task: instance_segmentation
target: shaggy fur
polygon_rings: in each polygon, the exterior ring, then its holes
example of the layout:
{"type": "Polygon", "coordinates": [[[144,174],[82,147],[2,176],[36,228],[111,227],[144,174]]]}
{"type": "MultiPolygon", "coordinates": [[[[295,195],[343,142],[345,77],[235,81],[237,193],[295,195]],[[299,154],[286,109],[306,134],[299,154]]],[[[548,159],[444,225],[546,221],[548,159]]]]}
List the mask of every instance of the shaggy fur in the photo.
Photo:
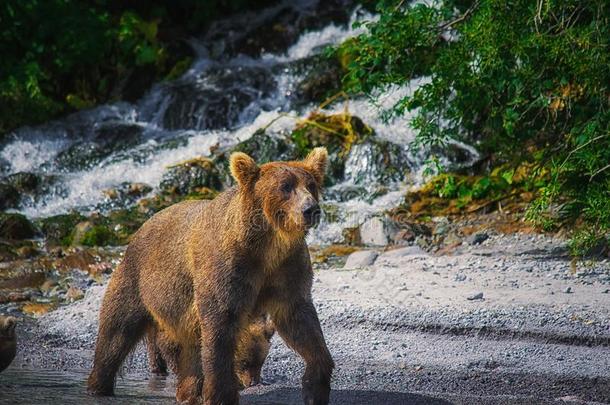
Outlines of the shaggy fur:
{"type": "Polygon", "coordinates": [[[239,383],[234,362],[239,336],[255,314],[267,313],[284,341],[304,359],[306,367],[303,379],[303,399],[306,404],[328,404],[333,361],[327,348],[311,297],[313,274],[305,238],[307,231],[319,217],[318,195],[327,161],[325,148],[315,148],[304,161],[267,163],[259,166],[247,155],[238,152],[231,156],[230,169],[239,186],[222,193],[213,201],[186,201],[163,210],[147,221],[133,237],[122,263],[112,276],[102,304],[93,370],[88,379],[88,390],[95,395],[113,395],[116,372],[131,349],[152,328],[162,330],[169,340],[179,346],[176,371],[178,376],[177,400],[195,403],[202,397],[206,405],[237,404],[239,383]]]}

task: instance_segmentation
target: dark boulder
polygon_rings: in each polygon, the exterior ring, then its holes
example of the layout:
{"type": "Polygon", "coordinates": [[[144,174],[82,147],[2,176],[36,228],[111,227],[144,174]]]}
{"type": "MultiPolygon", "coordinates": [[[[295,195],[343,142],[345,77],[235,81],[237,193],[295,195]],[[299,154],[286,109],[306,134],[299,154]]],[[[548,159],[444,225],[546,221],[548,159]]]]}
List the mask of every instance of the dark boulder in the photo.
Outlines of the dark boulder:
{"type": "Polygon", "coordinates": [[[36,230],[33,224],[23,215],[14,213],[0,213],[0,238],[11,240],[15,240],[30,239],[36,237],[36,230]]]}
{"type": "Polygon", "coordinates": [[[217,190],[222,187],[221,177],[215,164],[212,160],[205,158],[195,158],[169,167],[163,175],[162,179],[159,186],[163,192],[184,195],[198,192],[203,188],[217,190]]]}

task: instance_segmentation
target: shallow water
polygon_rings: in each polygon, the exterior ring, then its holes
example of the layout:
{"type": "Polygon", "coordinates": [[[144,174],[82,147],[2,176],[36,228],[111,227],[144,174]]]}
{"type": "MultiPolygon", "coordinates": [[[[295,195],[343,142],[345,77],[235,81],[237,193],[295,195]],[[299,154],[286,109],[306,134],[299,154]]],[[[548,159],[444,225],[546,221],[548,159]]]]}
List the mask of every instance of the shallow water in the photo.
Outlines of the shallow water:
{"type": "Polygon", "coordinates": [[[150,379],[131,375],[118,378],[116,396],[109,398],[96,398],[86,394],[86,380],[88,374],[86,370],[75,371],[39,370],[11,367],[0,374],[0,404],[47,404],[51,405],[68,404],[165,404],[175,404],[174,395],[174,382],[172,378],[155,377],[150,379]]]}

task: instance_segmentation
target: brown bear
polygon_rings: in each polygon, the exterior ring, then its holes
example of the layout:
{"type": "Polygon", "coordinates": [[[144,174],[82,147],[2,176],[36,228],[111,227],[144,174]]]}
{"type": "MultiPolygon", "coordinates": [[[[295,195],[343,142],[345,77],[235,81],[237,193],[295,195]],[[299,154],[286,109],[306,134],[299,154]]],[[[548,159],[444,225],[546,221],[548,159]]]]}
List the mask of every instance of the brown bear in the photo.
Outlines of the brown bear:
{"type": "MultiPolygon", "coordinates": [[[[260,384],[262,367],[268,355],[275,329],[268,315],[262,315],[257,318],[240,333],[237,343],[234,362],[235,370],[242,388],[260,384]]],[[[149,368],[152,373],[160,375],[167,375],[168,365],[176,375],[180,347],[165,333],[154,328],[150,328],[146,339],[148,355],[149,368]]]]}
{"type": "Polygon", "coordinates": [[[201,396],[206,405],[239,403],[239,386],[234,359],[240,332],[253,321],[253,314],[267,313],[284,341],[304,359],[306,366],[302,381],[304,403],[309,404],[328,404],[330,381],[334,363],[326,345],[311,295],[313,273],[305,237],[308,229],[318,221],[320,214],[318,199],[327,163],[326,148],[316,148],[302,161],[267,163],[259,166],[246,153],[233,153],[230,158],[230,171],[238,184],[210,201],[186,201],[167,208],[150,218],[133,237],[121,264],[112,276],[101,307],[99,329],[93,368],[88,380],[88,391],[96,395],[113,395],[116,374],[126,356],[151,327],[162,331],[179,346],[177,370],[178,378],[176,397],[179,401],[198,402],[201,396]]]}
{"type": "Polygon", "coordinates": [[[7,368],[13,360],[16,354],[16,337],[15,330],[17,319],[13,317],[0,316],[0,372],[7,368]]]}

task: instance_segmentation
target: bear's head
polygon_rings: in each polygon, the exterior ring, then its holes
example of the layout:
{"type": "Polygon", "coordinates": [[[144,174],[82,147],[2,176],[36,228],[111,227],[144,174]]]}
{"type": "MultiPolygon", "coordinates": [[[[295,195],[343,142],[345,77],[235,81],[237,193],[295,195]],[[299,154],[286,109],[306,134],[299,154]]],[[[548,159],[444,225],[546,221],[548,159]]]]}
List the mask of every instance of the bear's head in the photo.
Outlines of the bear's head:
{"type": "Polygon", "coordinates": [[[275,332],[275,328],[268,315],[261,315],[255,321],[248,325],[240,335],[237,345],[235,355],[235,369],[240,383],[243,388],[259,384],[261,381],[261,370],[270,350],[271,340],[275,332]]]}
{"type": "Polygon", "coordinates": [[[239,190],[249,201],[253,201],[264,215],[265,223],[269,224],[276,230],[294,235],[302,234],[319,221],[321,213],[318,200],[326,169],[328,155],[326,148],[320,147],[312,150],[303,161],[275,162],[268,163],[258,166],[253,159],[244,153],[239,152],[231,154],[230,165],[231,172],[238,184],[239,190]]]}

